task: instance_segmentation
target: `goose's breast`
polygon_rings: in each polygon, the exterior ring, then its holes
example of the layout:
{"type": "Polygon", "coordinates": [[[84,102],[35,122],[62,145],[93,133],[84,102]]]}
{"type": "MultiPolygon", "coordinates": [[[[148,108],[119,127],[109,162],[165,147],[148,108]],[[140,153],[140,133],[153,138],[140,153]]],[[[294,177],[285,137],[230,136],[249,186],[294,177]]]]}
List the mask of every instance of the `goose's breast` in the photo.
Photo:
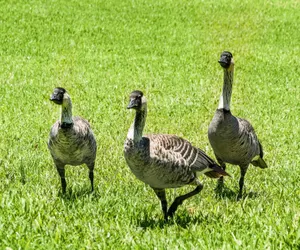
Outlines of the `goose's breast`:
{"type": "Polygon", "coordinates": [[[62,162],[66,164],[75,165],[80,165],[85,163],[86,159],[90,159],[95,158],[96,150],[96,143],[91,140],[80,140],[75,136],[70,135],[61,135],[53,140],[50,139],[49,143],[49,147],[54,158],[58,159],[62,162]]]}

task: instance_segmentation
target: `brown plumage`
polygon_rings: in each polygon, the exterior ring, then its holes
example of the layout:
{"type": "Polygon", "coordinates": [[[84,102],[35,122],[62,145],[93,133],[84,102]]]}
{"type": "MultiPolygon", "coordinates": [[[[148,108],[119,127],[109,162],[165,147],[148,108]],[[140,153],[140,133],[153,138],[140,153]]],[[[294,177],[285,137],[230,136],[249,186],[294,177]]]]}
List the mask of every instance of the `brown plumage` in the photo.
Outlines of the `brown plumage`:
{"type": "Polygon", "coordinates": [[[57,104],[62,106],[61,120],[57,121],[51,128],[49,136],[48,147],[52,156],[54,163],[61,178],[62,190],[64,194],[66,191],[65,168],[67,164],[76,166],[77,165],[86,164],[89,169],[89,174],[92,190],[93,191],[94,187],[93,183],[94,175],[93,173],[94,169],[97,146],[95,138],[89,123],[84,119],[80,117],[72,117],[72,106],[71,99],[66,90],[58,87],[59,88],[55,88],[50,100],[57,104]]]}
{"type": "Polygon", "coordinates": [[[179,205],[186,199],[200,192],[203,187],[196,175],[198,173],[203,173],[211,177],[217,178],[228,174],[221,168],[208,156],[201,150],[193,146],[186,140],[175,135],[161,134],[152,134],[143,136],[143,130],[145,125],[147,110],[146,99],[141,91],[133,91],[130,96],[130,102],[127,108],[132,108],[136,110],[135,119],[128,133],[124,148],[124,153],[126,161],[131,170],[138,179],[149,185],[153,189],[160,200],[166,221],[170,215],[171,218],[179,205]],[[184,186],[185,185],[197,185],[196,189],[189,193],[176,198],[168,210],[165,192],[165,188],[175,188],[184,186]]]}

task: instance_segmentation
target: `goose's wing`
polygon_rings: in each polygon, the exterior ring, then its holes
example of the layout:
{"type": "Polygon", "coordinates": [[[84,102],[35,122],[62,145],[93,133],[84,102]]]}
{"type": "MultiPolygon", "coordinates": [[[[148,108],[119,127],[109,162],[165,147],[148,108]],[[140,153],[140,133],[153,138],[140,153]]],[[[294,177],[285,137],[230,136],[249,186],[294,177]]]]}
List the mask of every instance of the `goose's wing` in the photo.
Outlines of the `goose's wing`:
{"type": "Polygon", "coordinates": [[[239,125],[239,135],[238,133],[239,139],[239,143],[241,147],[247,149],[248,153],[252,155],[260,155],[260,152],[259,141],[255,132],[252,126],[247,120],[239,118],[237,118],[239,125]]]}
{"type": "Polygon", "coordinates": [[[51,138],[55,138],[57,136],[60,125],[60,121],[56,121],[51,128],[50,131],[49,135],[49,139],[51,138]]]}
{"type": "Polygon", "coordinates": [[[86,151],[86,155],[92,154],[94,156],[91,158],[95,158],[96,156],[97,144],[95,136],[88,121],[80,117],[73,117],[74,125],[74,133],[76,133],[76,141],[78,142],[79,146],[85,149],[86,151]]]}
{"type": "Polygon", "coordinates": [[[81,131],[79,132],[83,133],[88,131],[92,128],[91,127],[88,121],[81,117],[77,116],[75,117],[73,117],[73,122],[76,127],[81,129],[81,131]]]}
{"type": "Polygon", "coordinates": [[[75,132],[77,136],[83,140],[95,140],[95,137],[92,130],[90,125],[88,121],[80,117],[73,117],[74,127],[74,134],[75,132]]]}
{"type": "Polygon", "coordinates": [[[250,152],[252,151],[254,156],[251,162],[253,165],[262,168],[267,168],[267,165],[263,159],[263,149],[261,144],[256,134],[254,129],[251,124],[247,120],[240,118],[238,118],[239,124],[240,124],[241,134],[242,135],[241,140],[243,140],[244,144],[242,145],[247,146],[250,152]]]}
{"type": "Polygon", "coordinates": [[[170,135],[162,134],[157,135],[148,135],[150,142],[150,153],[151,157],[159,161],[167,162],[172,163],[173,168],[188,168],[192,172],[204,173],[210,177],[219,177],[223,175],[229,175],[220,167],[208,156],[200,149],[195,147],[191,145],[191,143],[184,139],[174,135],[170,135]]]}
{"type": "Polygon", "coordinates": [[[239,123],[239,125],[240,129],[246,133],[253,133],[255,134],[254,128],[252,126],[250,122],[245,119],[237,117],[236,117],[239,123]]]}

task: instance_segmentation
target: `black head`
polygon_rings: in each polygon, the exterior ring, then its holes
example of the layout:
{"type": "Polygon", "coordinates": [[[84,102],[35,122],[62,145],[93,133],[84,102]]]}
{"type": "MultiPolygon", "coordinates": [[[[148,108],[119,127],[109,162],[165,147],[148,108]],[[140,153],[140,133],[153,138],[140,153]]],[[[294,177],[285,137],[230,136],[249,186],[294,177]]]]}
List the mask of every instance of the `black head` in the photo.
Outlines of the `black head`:
{"type": "Polygon", "coordinates": [[[231,53],[227,51],[224,51],[221,55],[220,60],[218,61],[222,67],[227,69],[228,68],[229,68],[231,63],[232,57],[233,57],[231,53]]]}
{"type": "Polygon", "coordinates": [[[132,108],[137,109],[142,107],[142,101],[143,93],[141,91],[137,90],[136,90],[132,92],[131,91],[130,97],[130,101],[127,107],[127,109],[131,109],[132,108]]]}
{"type": "Polygon", "coordinates": [[[61,105],[63,102],[64,95],[66,92],[66,90],[64,88],[58,87],[56,88],[55,88],[51,96],[50,95],[50,100],[57,104],[61,105]]]}

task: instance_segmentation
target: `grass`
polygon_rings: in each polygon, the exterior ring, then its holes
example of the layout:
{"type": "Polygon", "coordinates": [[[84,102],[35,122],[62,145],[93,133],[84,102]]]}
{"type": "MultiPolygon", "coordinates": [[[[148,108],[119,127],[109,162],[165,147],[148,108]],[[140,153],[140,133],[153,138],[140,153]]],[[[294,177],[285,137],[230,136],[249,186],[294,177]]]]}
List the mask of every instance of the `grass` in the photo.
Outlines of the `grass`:
{"type": "MultiPolygon", "coordinates": [[[[300,249],[299,143],[300,139],[299,115],[300,111],[299,70],[299,38],[300,22],[299,1],[227,1],[173,0],[152,1],[95,1],[28,0],[20,1],[7,0],[1,2],[0,17],[0,184],[0,249],[253,249],[300,249]],[[186,201],[178,210],[173,221],[164,224],[159,202],[153,191],[135,178],[125,163],[123,155],[123,143],[134,114],[126,110],[129,93],[135,89],[143,90],[149,101],[149,113],[145,132],[173,133],[184,137],[213,156],[207,137],[207,128],[217,106],[222,83],[222,71],[217,61],[222,50],[230,50],[235,57],[236,69],[232,103],[232,112],[251,121],[264,147],[268,169],[262,170],[251,166],[246,176],[246,195],[239,203],[235,199],[238,189],[239,168],[228,165],[232,178],[225,181],[228,192],[220,197],[214,191],[216,181],[201,177],[205,185],[201,194],[186,201]],[[50,127],[58,117],[59,109],[49,101],[49,96],[55,86],[65,87],[71,94],[75,115],[81,115],[90,121],[97,137],[98,147],[95,175],[96,191],[89,195],[90,186],[87,167],[67,167],[68,194],[63,198],[60,194],[60,182],[46,145],[50,127]]],[[[168,192],[168,201],[192,188],[187,187],[168,192]]]]}

